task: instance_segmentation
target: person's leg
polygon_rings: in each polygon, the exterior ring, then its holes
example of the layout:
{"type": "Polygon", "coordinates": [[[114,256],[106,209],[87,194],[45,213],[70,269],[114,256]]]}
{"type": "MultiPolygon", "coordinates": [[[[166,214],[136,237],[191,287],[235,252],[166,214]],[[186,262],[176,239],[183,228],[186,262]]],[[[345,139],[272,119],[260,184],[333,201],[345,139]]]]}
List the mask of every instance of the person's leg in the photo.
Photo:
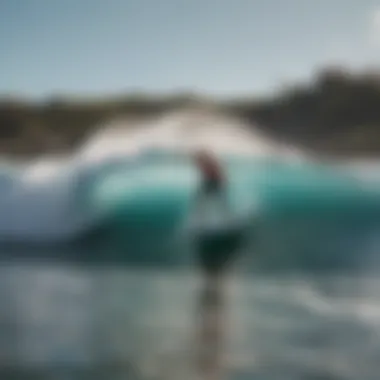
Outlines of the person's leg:
{"type": "Polygon", "coordinates": [[[198,356],[199,354],[198,368],[205,379],[210,380],[219,379],[223,371],[223,357],[222,353],[224,324],[223,295],[223,288],[222,273],[206,273],[204,279],[204,284],[200,296],[200,307],[199,311],[200,315],[199,348],[198,356]]]}

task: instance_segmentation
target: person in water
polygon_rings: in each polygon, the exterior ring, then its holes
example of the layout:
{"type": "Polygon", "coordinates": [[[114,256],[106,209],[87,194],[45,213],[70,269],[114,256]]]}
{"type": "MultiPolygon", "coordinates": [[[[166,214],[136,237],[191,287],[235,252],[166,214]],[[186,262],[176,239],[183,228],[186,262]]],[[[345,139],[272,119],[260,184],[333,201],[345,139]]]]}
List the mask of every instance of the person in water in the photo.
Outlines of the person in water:
{"type": "MultiPolygon", "coordinates": [[[[218,202],[217,207],[222,208],[222,212],[229,214],[226,192],[227,180],[222,166],[217,157],[205,150],[198,150],[194,156],[195,164],[201,175],[201,181],[198,196],[198,205],[201,213],[209,212],[208,202],[218,202]]],[[[198,257],[200,261],[201,268],[205,271],[207,275],[214,275],[224,270],[233,254],[233,250],[226,249],[228,244],[218,241],[228,239],[228,234],[224,234],[227,236],[218,236],[216,239],[205,236],[198,241],[198,257]],[[218,244],[224,245],[222,251],[226,251],[221,254],[218,244]]]]}
{"type": "MultiPolygon", "coordinates": [[[[224,271],[228,265],[229,259],[233,252],[222,252],[218,249],[213,249],[207,241],[203,241],[198,247],[198,257],[202,271],[204,274],[204,284],[200,294],[199,301],[200,314],[199,336],[198,367],[206,379],[219,379],[222,372],[221,348],[224,328],[223,316],[223,281],[221,281],[224,271]]],[[[216,157],[204,150],[200,150],[194,154],[195,164],[201,175],[201,181],[199,193],[201,208],[203,201],[212,198],[216,198],[221,201],[220,207],[226,207],[226,201],[224,197],[226,184],[226,179],[223,172],[222,166],[216,157]]]]}

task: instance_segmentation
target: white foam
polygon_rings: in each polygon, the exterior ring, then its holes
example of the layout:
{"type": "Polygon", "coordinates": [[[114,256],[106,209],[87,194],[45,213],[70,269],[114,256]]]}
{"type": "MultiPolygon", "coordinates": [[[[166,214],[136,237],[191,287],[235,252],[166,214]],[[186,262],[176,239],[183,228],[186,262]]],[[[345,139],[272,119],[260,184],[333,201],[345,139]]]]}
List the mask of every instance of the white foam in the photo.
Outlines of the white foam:
{"type": "Polygon", "coordinates": [[[238,121],[212,112],[185,111],[167,114],[156,120],[133,122],[122,120],[115,120],[107,124],[96,133],[77,151],[68,157],[56,156],[49,156],[27,164],[19,164],[11,170],[3,170],[0,176],[0,240],[16,239],[39,241],[64,240],[84,229],[89,228],[96,223],[97,216],[94,212],[75,202],[78,192],[78,186],[89,180],[104,170],[153,152],[186,152],[203,147],[217,154],[237,154],[241,156],[261,156],[272,157],[280,155],[290,160],[300,159],[302,155],[270,141],[238,121]]]}
{"type": "Polygon", "coordinates": [[[129,122],[125,120],[116,120],[109,124],[86,143],[79,155],[81,159],[90,160],[96,160],[123,155],[133,155],[149,151],[169,151],[186,153],[200,148],[204,148],[217,155],[262,156],[267,157],[280,156],[289,159],[300,159],[306,156],[299,151],[287,145],[275,143],[264,136],[256,129],[243,123],[239,120],[213,112],[193,110],[169,113],[156,120],[150,120],[146,122],[129,122]]]}

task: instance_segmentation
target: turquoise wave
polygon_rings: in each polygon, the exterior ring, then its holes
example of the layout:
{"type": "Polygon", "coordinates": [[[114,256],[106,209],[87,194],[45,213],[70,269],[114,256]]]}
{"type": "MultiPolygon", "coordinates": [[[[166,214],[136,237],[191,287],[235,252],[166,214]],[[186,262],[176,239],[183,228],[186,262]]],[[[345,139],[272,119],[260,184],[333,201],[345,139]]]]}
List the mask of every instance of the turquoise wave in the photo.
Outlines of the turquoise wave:
{"type": "Polygon", "coordinates": [[[89,239],[103,242],[101,251],[120,258],[127,257],[130,262],[142,263],[153,262],[169,263],[188,262],[193,256],[195,248],[206,250],[212,255],[222,254],[226,250],[239,250],[245,253],[247,266],[257,268],[283,266],[287,263],[294,265],[324,268],[331,265],[340,266],[350,258],[363,258],[363,252],[377,231],[380,220],[380,189],[357,179],[342,171],[321,165],[311,164],[290,164],[272,161],[230,158],[224,161],[229,180],[226,191],[233,216],[243,211],[250,216],[245,225],[237,230],[217,231],[206,236],[199,231],[185,238],[181,231],[196,206],[196,196],[199,189],[199,177],[192,163],[171,158],[161,159],[153,159],[126,166],[122,165],[98,175],[86,189],[87,204],[102,214],[101,226],[89,239]]]}

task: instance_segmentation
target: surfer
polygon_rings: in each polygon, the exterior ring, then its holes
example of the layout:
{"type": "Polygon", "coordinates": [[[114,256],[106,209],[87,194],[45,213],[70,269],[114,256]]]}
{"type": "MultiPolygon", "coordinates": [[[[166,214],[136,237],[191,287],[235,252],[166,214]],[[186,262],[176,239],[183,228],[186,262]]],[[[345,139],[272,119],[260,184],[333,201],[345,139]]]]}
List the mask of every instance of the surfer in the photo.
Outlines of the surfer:
{"type": "MultiPolygon", "coordinates": [[[[210,212],[209,204],[217,202],[216,206],[227,218],[229,213],[228,204],[226,197],[226,177],[222,165],[216,156],[206,150],[199,150],[194,155],[195,164],[201,175],[201,179],[200,188],[198,194],[198,206],[200,209],[200,213],[208,217],[205,213],[210,212]]],[[[199,249],[198,256],[200,260],[201,267],[206,273],[206,275],[213,275],[220,271],[224,270],[233,252],[229,250],[221,254],[218,249],[207,247],[214,244],[215,237],[210,239],[205,236],[199,242],[199,249]]]]}
{"type": "MultiPolygon", "coordinates": [[[[200,311],[199,352],[199,360],[198,365],[205,379],[212,380],[220,378],[222,370],[222,356],[221,349],[224,326],[223,319],[223,296],[222,288],[223,282],[222,278],[228,262],[228,257],[232,255],[230,251],[224,254],[217,249],[210,249],[207,239],[203,239],[198,248],[198,256],[204,276],[204,283],[200,293],[199,304],[200,311]]],[[[201,150],[195,153],[194,158],[195,164],[201,175],[201,182],[199,195],[201,202],[202,211],[207,210],[207,206],[201,201],[207,201],[215,199],[220,200],[220,206],[226,208],[227,203],[225,197],[226,180],[222,166],[216,157],[207,151],[201,150]]]]}
{"type": "MultiPolygon", "coordinates": [[[[211,380],[220,379],[225,369],[223,346],[226,327],[225,318],[226,309],[224,288],[227,275],[237,256],[244,237],[245,230],[241,225],[231,224],[221,231],[216,229],[207,231],[207,223],[204,230],[197,235],[196,244],[196,253],[202,273],[202,285],[198,300],[199,322],[197,335],[198,339],[198,368],[202,374],[204,379],[211,380]]],[[[220,160],[207,150],[199,150],[193,155],[194,162],[201,175],[201,182],[198,194],[198,205],[201,215],[210,212],[209,204],[217,201],[216,208],[219,214],[219,218],[224,219],[227,226],[234,213],[228,202],[227,193],[227,175],[220,160]]]]}

